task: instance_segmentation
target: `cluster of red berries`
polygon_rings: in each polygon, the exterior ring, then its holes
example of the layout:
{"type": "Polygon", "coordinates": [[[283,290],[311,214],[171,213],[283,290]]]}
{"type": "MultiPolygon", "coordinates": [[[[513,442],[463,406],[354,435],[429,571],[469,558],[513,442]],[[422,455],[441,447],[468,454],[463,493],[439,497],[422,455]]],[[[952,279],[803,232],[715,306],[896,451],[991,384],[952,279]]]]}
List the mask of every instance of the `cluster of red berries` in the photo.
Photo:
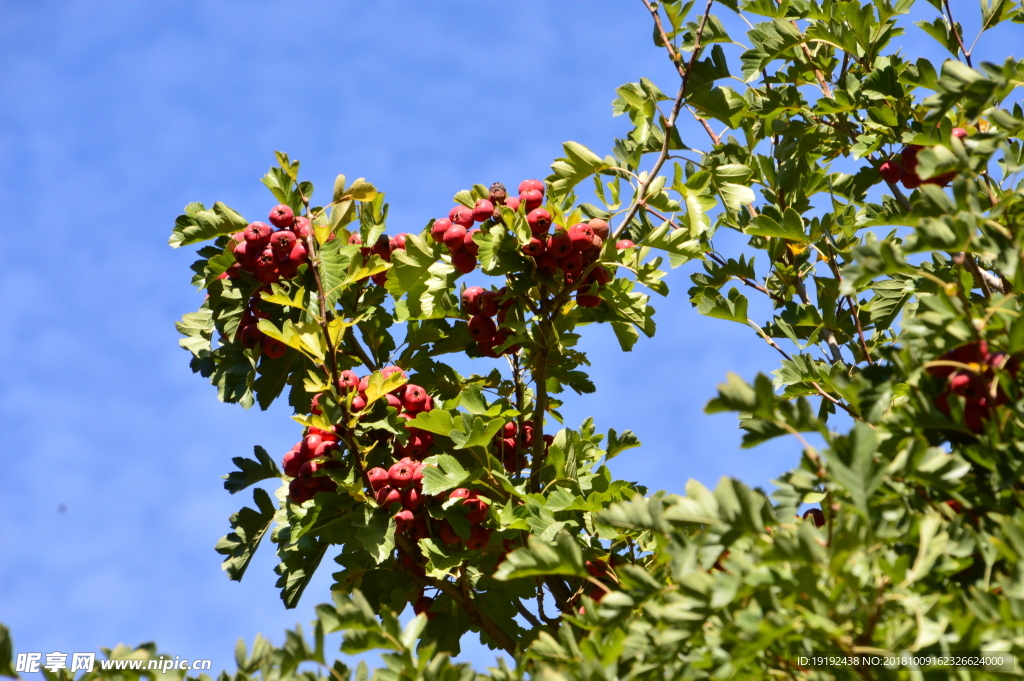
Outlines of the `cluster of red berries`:
{"type": "MultiPolygon", "coordinates": [[[[933,184],[945,187],[956,177],[956,172],[949,172],[923,180],[916,173],[918,165],[917,155],[923,147],[911,144],[904,147],[897,156],[881,164],[879,171],[882,178],[890,184],[901,182],[906,189],[914,189],[923,184],[933,184]]],[[[968,135],[966,129],[957,127],[950,132],[952,137],[963,139],[968,135]]]]}
{"type": "Polygon", "coordinates": [[[270,314],[259,310],[258,306],[263,290],[262,288],[254,293],[242,315],[237,333],[238,340],[244,348],[251,349],[260,344],[264,355],[272,359],[280,358],[286,353],[287,347],[283,342],[265,335],[258,327],[259,319],[267,318],[270,314]]]}
{"type": "Polygon", "coordinates": [[[236,260],[220,278],[237,279],[242,270],[249,272],[261,283],[270,284],[285,279],[291,279],[296,275],[300,266],[308,261],[308,250],[304,242],[310,234],[310,221],[305,217],[296,217],[289,206],[281,204],[272,209],[268,219],[277,230],[262,222],[252,222],[243,230],[232,235],[234,243],[233,253],[236,260]]]}
{"type": "MultiPolygon", "coordinates": [[[[497,291],[484,289],[478,286],[465,288],[460,296],[464,313],[469,315],[468,328],[470,335],[477,343],[480,354],[495,358],[500,356],[496,349],[508,342],[509,330],[502,327],[505,323],[509,309],[514,306],[514,299],[507,295],[507,288],[503,287],[497,291]]],[[[502,351],[502,354],[514,354],[520,349],[520,345],[512,345],[502,351]]]]}
{"type": "MultiPolygon", "coordinates": [[[[380,235],[373,246],[360,248],[361,255],[366,258],[373,254],[377,255],[385,261],[390,262],[392,253],[397,250],[405,250],[407,234],[402,233],[390,238],[385,234],[380,235]]],[[[387,270],[370,276],[373,283],[379,286],[385,286],[387,279],[387,270]]],[[[363,245],[362,238],[357,232],[349,237],[348,244],[363,245]]]]}
{"type": "Polygon", "coordinates": [[[964,416],[965,424],[970,431],[980,434],[984,429],[984,421],[990,418],[995,408],[1010,401],[995,375],[996,370],[1005,370],[1015,377],[1019,368],[1016,360],[1002,352],[990,353],[986,341],[980,340],[960,346],[944,354],[937,363],[927,369],[928,373],[945,381],[944,389],[934,400],[935,405],[945,416],[950,417],[949,397],[954,394],[962,396],[965,401],[964,416]]]}
{"type": "Polygon", "coordinates": [[[289,495],[295,503],[301,504],[310,499],[318,492],[334,492],[337,487],[336,483],[324,474],[317,475],[324,469],[337,467],[340,463],[331,457],[339,448],[337,434],[333,431],[310,427],[303,438],[283,458],[283,469],[286,475],[293,478],[289,485],[289,495]]]}
{"type": "MultiPolygon", "coordinates": [[[[523,424],[523,435],[521,444],[518,437],[518,424],[514,421],[510,421],[504,425],[495,437],[493,445],[496,455],[502,462],[505,469],[510,473],[520,472],[529,465],[525,454],[531,451],[533,444],[533,424],[528,422],[523,424]]],[[[548,433],[544,438],[546,452],[554,437],[548,433]]]]}
{"type": "MultiPolygon", "coordinates": [[[[481,229],[471,227],[476,222],[481,223],[491,220],[497,222],[501,220],[500,206],[504,205],[516,211],[524,197],[523,186],[529,183],[539,183],[543,188],[543,184],[535,180],[526,180],[520,186],[520,198],[508,197],[505,186],[500,183],[493,183],[488,198],[478,200],[473,208],[458,205],[451,209],[447,218],[435,219],[431,226],[431,236],[435,242],[444,244],[449,250],[453,267],[462,274],[466,274],[476,269],[477,261],[478,247],[473,238],[481,229]]],[[[543,194],[536,196],[527,190],[528,204],[535,201],[538,207],[543,199],[543,194]]]]}

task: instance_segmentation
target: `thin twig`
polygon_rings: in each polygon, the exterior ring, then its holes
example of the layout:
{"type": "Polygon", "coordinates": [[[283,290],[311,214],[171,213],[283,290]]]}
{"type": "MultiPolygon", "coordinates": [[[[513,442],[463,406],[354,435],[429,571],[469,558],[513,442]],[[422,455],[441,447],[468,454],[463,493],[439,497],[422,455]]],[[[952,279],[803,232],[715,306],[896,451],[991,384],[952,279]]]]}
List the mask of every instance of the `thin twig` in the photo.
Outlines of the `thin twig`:
{"type": "Polygon", "coordinates": [[[701,40],[714,0],[709,0],[695,37],[694,47],[685,70],[682,69],[681,59],[672,47],[662,26],[658,9],[652,6],[649,0],[641,0],[651,13],[672,59],[681,75],[681,84],[670,113],[664,124],[665,137],[657,160],[649,172],[647,179],[641,184],[624,219],[614,234],[615,239],[626,229],[636,215],[645,197],[648,189],[667,159],[676,119],[685,99],[690,74],[701,48],[701,40]]]}
{"type": "Polygon", "coordinates": [[[956,23],[953,18],[949,2],[949,0],[944,0],[944,5],[950,25],[950,29],[954,35],[961,51],[962,51],[969,67],[973,68],[971,60],[971,53],[966,49],[956,23]]]}

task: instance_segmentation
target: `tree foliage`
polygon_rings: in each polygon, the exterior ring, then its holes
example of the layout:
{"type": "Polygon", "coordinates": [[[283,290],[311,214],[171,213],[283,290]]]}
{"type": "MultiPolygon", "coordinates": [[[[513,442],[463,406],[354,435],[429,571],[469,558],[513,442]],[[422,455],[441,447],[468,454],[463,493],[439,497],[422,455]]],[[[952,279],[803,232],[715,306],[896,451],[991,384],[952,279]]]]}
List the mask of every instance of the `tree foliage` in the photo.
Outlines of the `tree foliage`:
{"type": "MultiPolygon", "coordinates": [[[[191,204],[175,224],[171,246],[203,243],[192,281],[210,297],[178,324],[195,371],[210,379],[222,401],[265,408],[285,394],[304,433],[337,433],[310,498],[260,449],[226,478],[229,492],[278,477],[277,506],[260,487],[219,545],[230,578],[239,579],[266,534],[278,548],[281,596],[291,608],[326,557],[334,563],[333,605],[320,606],[313,650],[290,643],[239,659],[239,675],[288,676],[302,660],[323,666],[322,633],[344,630],[343,653],[388,650],[375,678],[471,679],[476,672],[448,660],[467,631],[516,657],[516,667],[491,669],[493,679],[828,678],[924,678],[911,668],[802,667],[799,653],[994,651],[1018,656],[1024,643],[1023,398],[1018,358],[1023,350],[1024,110],[1018,102],[1024,61],[976,65],[949,4],[936,2],[937,19],[907,26],[912,0],[709,1],[703,11],[691,1],[645,2],[655,40],[679,73],[670,90],[645,79],[618,87],[612,111],[628,116],[633,128],[604,155],[568,141],[543,185],[543,205],[555,226],[612,225],[585,253],[582,267],[545,268],[530,244],[538,237],[526,192],[518,206],[482,184],[455,194],[456,207],[496,209],[454,250],[432,238],[444,218],[428,220],[396,248],[380,248],[388,211],[383,195],[364,180],[337,179],[329,204],[315,205],[312,186],[284,153],[263,180],[279,202],[310,221],[309,263],[271,283],[230,269],[244,219],[227,206],[191,204]],[[606,461],[639,445],[632,432],[600,434],[592,421],[559,429],[561,395],[594,391],[577,340],[589,324],[610,323],[624,352],[656,331],[651,295],[668,296],[665,270],[700,260],[687,295],[699,314],[742,324],[781,355],[773,376],[727,377],[706,410],[736,412],[746,448],[777,437],[792,437],[804,451],[800,466],[779,476],[772,496],[725,478],[712,491],[692,480],[680,496],[613,479],[606,461]],[[424,435],[421,525],[409,525],[375,489],[370,469],[394,465],[424,435]],[[462,281],[494,282],[500,335],[479,336],[462,281]],[[907,30],[923,30],[952,53],[943,64],[908,58],[892,45],[907,30]],[[447,361],[458,354],[504,358],[509,368],[461,376],[447,361]],[[282,348],[244,347],[239,332],[252,324],[282,348]],[[719,229],[746,235],[745,247],[724,254],[714,246],[719,229]],[[433,407],[414,411],[393,396],[422,386],[433,407]],[[682,139],[679,116],[695,116],[706,137],[682,139]],[[450,492],[466,488],[483,500],[482,517],[450,492]],[[749,295],[770,303],[768,319],[751,319],[749,295]],[[742,45],[727,32],[737,13],[749,26],[742,45]],[[423,613],[401,629],[396,616],[411,602],[423,613]],[[358,390],[344,387],[350,369],[366,374],[358,390]],[[471,276],[459,249],[475,251],[471,276]]],[[[1004,21],[1024,23],[1024,11],[1014,3],[982,2],[982,35],[1004,21]]],[[[964,671],[937,667],[921,672],[929,678],[964,678],[964,671]]],[[[970,671],[971,679],[1001,676],[993,669],[970,671]]],[[[349,678],[340,661],[331,676],[349,678]]]]}

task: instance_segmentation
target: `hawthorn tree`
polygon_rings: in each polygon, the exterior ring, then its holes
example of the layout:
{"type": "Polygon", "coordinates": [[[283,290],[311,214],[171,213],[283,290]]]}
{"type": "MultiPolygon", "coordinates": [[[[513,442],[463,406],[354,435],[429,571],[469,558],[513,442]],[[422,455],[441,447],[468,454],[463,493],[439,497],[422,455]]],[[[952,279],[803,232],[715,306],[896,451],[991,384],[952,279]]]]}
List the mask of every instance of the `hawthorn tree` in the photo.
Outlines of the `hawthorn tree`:
{"type": "MultiPolygon", "coordinates": [[[[284,654],[261,643],[258,663],[241,654],[240,673],[287,677],[304,660],[323,665],[322,633],[344,630],[343,652],[390,649],[378,678],[470,678],[475,672],[447,661],[467,631],[517,659],[517,667],[492,669],[491,678],[911,678],[911,669],[801,667],[797,653],[882,651],[1019,653],[1024,643],[1023,420],[1019,355],[1024,349],[1022,233],[1024,229],[1024,111],[1018,101],[1024,61],[977,65],[949,2],[932,1],[938,17],[916,25],[951,52],[948,61],[911,60],[894,48],[913,0],[689,2],[644,2],[655,40],[676,69],[678,81],[663,90],[647,78],[618,88],[613,111],[628,116],[633,128],[604,156],[571,141],[544,180],[473,185],[438,207],[419,233],[388,234],[385,197],[370,182],[337,176],[329,200],[318,203],[298,164],[282,152],[263,180],[273,195],[266,220],[252,222],[221,203],[187,205],[170,238],[174,248],[201,244],[192,282],[209,296],[177,325],[195,371],[210,379],[222,401],[264,408],[283,398],[294,411],[297,445],[280,459],[259,448],[225,479],[231,493],[277,478],[276,500],[258,486],[217,547],[230,578],[240,579],[266,535],[276,547],[282,600],[293,608],[317,568],[334,570],[333,605],[319,606],[314,646],[284,654]],[[795,438],[804,453],[798,467],[780,476],[772,497],[727,478],[712,491],[693,481],[677,496],[613,478],[606,462],[640,443],[631,432],[600,434],[592,421],[564,428],[558,410],[566,391],[593,393],[577,341],[589,324],[610,324],[624,352],[656,331],[650,293],[667,297],[666,265],[701,262],[687,295],[698,313],[743,325],[781,355],[774,378],[729,376],[706,411],[737,411],[745,448],[782,436],[795,438]],[[715,10],[739,16],[748,28],[744,44],[733,40],[715,10]],[[723,228],[746,236],[745,248],[721,253],[714,237],[723,228]],[[467,375],[451,366],[461,355],[503,362],[467,375]],[[759,322],[748,317],[748,296],[764,297],[771,317],[759,322]],[[705,136],[682,139],[679,116],[694,117],[705,136]],[[403,632],[395,615],[410,605],[417,615],[403,632]]],[[[982,1],[981,33],[1024,16],[1016,2],[982,1]]],[[[931,668],[927,678],[965,678],[963,670],[931,668]]],[[[971,679],[1001,675],[992,668],[970,671],[971,679]]],[[[328,674],[348,677],[340,661],[328,674]]]]}

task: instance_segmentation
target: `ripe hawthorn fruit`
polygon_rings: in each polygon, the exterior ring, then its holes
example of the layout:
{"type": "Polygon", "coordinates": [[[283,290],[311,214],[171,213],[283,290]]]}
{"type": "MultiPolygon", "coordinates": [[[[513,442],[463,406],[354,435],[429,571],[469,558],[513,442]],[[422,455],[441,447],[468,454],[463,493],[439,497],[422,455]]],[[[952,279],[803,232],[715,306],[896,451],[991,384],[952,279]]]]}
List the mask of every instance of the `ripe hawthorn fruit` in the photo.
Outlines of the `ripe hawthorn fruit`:
{"type": "Polygon", "coordinates": [[[244,231],[244,237],[246,242],[256,248],[260,248],[266,246],[271,238],[272,230],[270,226],[264,223],[258,221],[249,224],[244,231]]]}
{"type": "Polygon", "coordinates": [[[479,313],[488,317],[492,317],[496,315],[499,309],[498,298],[498,293],[491,290],[483,290],[479,297],[479,313]]]}
{"type": "Polygon", "coordinates": [[[899,166],[891,161],[882,163],[879,169],[879,173],[884,181],[890,184],[894,184],[899,181],[901,173],[899,166]]]}
{"type": "Polygon", "coordinates": [[[357,375],[352,370],[344,370],[338,375],[337,383],[339,391],[346,392],[358,389],[359,379],[357,375]]]}
{"type": "Polygon", "coordinates": [[[451,209],[448,217],[454,225],[459,225],[465,228],[470,227],[473,223],[473,210],[465,206],[460,205],[451,209]]]}
{"type": "Polygon", "coordinates": [[[489,542],[492,533],[491,529],[484,528],[480,526],[472,527],[470,536],[466,541],[467,548],[474,550],[480,550],[486,547],[489,542]]]}
{"type": "Polygon", "coordinates": [[[479,303],[479,297],[484,291],[483,287],[475,286],[465,288],[461,295],[461,301],[464,312],[470,315],[478,314],[480,312],[479,303]]]}
{"type": "Polygon", "coordinates": [[[464,250],[474,256],[478,255],[479,247],[473,237],[481,231],[478,227],[467,231],[463,241],[463,250],[464,250]]]}
{"type": "Polygon", "coordinates": [[[434,602],[433,598],[425,596],[421,596],[413,605],[413,610],[416,615],[424,614],[428,621],[431,620],[436,616],[436,613],[429,612],[434,602]]]}
{"type": "Polygon", "coordinates": [[[543,202],[543,194],[541,191],[534,189],[529,189],[520,193],[519,197],[525,208],[528,212],[540,207],[543,202]]]}
{"type": "Polygon", "coordinates": [[[376,501],[378,505],[384,508],[389,508],[392,504],[401,503],[402,500],[400,491],[389,486],[385,486],[376,492],[376,501]]]}
{"type": "Polygon", "coordinates": [[[450,252],[454,252],[464,248],[467,231],[464,226],[457,224],[449,228],[445,233],[442,239],[443,244],[448,248],[450,252]]]}
{"type": "Polygon", "coordinates": [[[471,213],[472,217],[475,222],[484,222],[492,217],[494,210],[494,205],[489,199],[479,199],[475,204],[471,213]]]}
{"type": "Polygon", "coordinates": [[[367,471],[367,476],[372,490],[376,492],[388,485],[389,477],[388,471],[383,468],[378,467],[367,471]]]}
{"type": "Polygon", "coordinates": [[[817,528],[823,527],[826,522],[823,511],[819,508],[812,508],[806,511],[802,516],[804,520],[812,519],[817,528]]]}
{"type": "Polygon", "coordinates": [[[476,342],[492,340],[497,330],[497,327],[492,319],[481,314],[472,317],[468,323],[468,329],[471,336],[476,342]]]}
{"type": "Polygon", "coordinates": [[[529,212],[526,218],[532,233],[536,235],[546,233],[550,227],[551,223],[551,216],[549,212],[542,208],[537,208],[529,212]]]}
{"type": "Polygon", "coordinates": [[[553,255],[549,253],[544,253],[536,259],[536,265],[538,273],[545,275],[553,275],[558,267],[558,259],[553,255]]]}
{"type": "Polygon", "coordinates": [[[564,257],[573,251],[573,243],[571,238],[565,230],[559,229],[555,233],[548,237],[547,246],[546,250],[556,258],[560,258],[564,257]]]}
{"type": "Polygon", "coordinates": [[[451,255],[451,259],[452,265],[456,270],[462,274],[467,274],[475,269],[477,264],[476,256],[465,250],[459,250],[451,255]]]}
{"type": "Polygon", "coordinates": [[[595,234],[589,224],[583,223],[578,223],[569,228],[568,234],[572,244],[573,249],[581,253],[588,250],[595,245],[595,234]]]}
{"type": "Polygon", "coordinates": [[[635,244],[630,240],[626,239],[623,239],[616,242],[616,250],[626,250],[630,249],[635,248],[635,244]]]}
{"type": "Polygon", "coordinates": [[[593,218],[588,223],[595,235],[599,237],[603,241],[607,239],[609,235],[609,225],[607,221],[599,218],[593,218]]]}
{"type": "Polygon", "coordinates": [[[431,236],[436,243],[443,243],[445,233],[453,226],[452,221],[446,218],[441,218],[436,220],[435,220],[431,227],[431,236]]]}
{"type": "Polygon", "coordinates": [[[426,392],[422,387],[412,384],[405,384],[401,398],[402,404],[406,411],[411,412],[417,412],[423,410],[427,400],[428,396],[426,392]]]}
{"type": "Polygon", "coordinates": [[[528,179],[521,182],[518,187],[519,194],[521,195],[526,191],[531,190],[535,190],[539,192],[543,195],[546,189],[545,183],[542,181],[534,179],[528,179]]]}
{"type": "Polygon", "coordinates": [[[537,257],[543,254],[545,249],[545,243],[536,237],[532,237],[529,242],[521,247],[523,253],[528,256],[537,257]]]}
{"type": "Polygon", "coordinates": [[[286,228],[291,226],[294,221],[294,213],[290,206],[279,204],[272,208],[269,214],[269,220],[272,225],[279,228],[286,228]]]}

